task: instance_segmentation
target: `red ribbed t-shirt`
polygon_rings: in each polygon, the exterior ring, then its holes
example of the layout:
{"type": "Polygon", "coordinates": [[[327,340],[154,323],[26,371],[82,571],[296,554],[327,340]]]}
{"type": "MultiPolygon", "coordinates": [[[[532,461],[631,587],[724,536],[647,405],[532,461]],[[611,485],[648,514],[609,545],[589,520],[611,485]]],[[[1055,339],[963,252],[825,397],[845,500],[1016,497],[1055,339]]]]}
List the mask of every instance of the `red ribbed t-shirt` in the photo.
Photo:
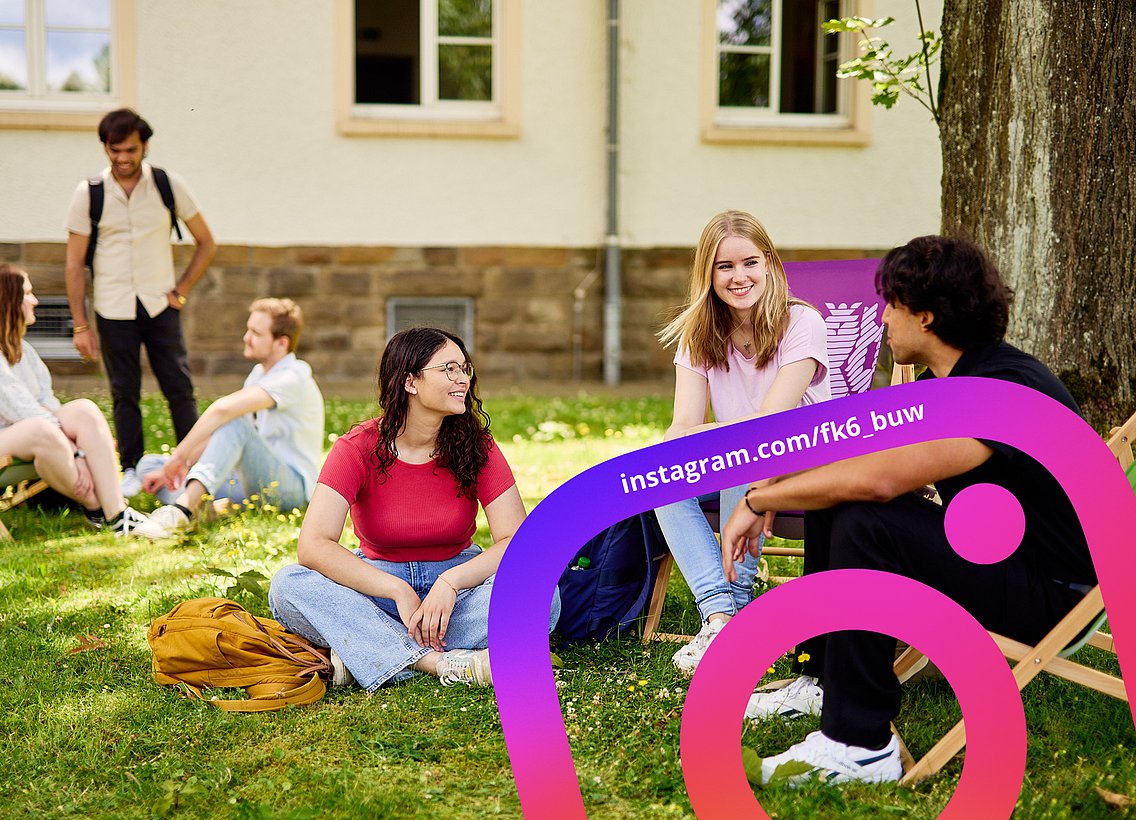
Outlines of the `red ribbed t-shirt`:
{"type": "Polygon", "coordinates": [[[424,464],[408,464],[396,459],[383,479],[378,474],[374,452],[378,434],[377,419],[371,419],[337,439],[328,455],[317,481],[337,492],[349,503],[353,527],[364,554],[371,558],[398,562],[447,560],[472,544],[478,501],[484,507],[516,483],[511,470],[495,442],[490,445],[488,463],[479,475],[475,500],[459,495],[457,481],[449,470],[437,466],[434,461],[424,464]]]}

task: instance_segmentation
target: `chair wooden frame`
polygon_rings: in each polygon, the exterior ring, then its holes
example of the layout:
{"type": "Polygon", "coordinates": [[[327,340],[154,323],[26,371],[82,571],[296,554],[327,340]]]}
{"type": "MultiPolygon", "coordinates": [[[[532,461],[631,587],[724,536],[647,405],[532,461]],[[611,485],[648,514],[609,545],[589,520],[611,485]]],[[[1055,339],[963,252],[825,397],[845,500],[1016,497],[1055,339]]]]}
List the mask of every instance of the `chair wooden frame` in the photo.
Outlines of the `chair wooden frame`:
{"type": "MultiPolygon", "coordinates": [[[[786,271],[793,294],[816,305],[826,317],[827,335],[826,341],[831,361],[850,362],[854,360],[876,362],[882,342],[882,299],[874,292],[874,273],[878,260],[856,260],[852,262],[786,263],[786,271]]],[[[646,616],[641,635],[644,642],[653,640],[681,643],[688,642],[693,636],[657,632],[674,563],[669,552],[661,558],[646,611],[646,616]]],[[[797,541],[803,539],[803,520],[799,515],[775,519],[774,534],[780,538],[797,541]]],[[[834,389],[834,398],[868,389],[871,381],[862,379],[863,373],[853,374],[843,370],[838,375],[840,387],[834,389]]],[[[769,546],[763,548],[763,556],[804,557],[804,548],[788,546],[769,546]]],[[[914,367],[910,365],[894,365],[891,377],[891,385],[914,381],[914,367]]],[[[713,530],[720,533],[720,510],[704,511],[713,530]]]]}
{"type": "MultiPolygon", "coordinates": [[[[1122,679],[1067,659],[1085,644],[1115,654],[1112,636],[1100,629],[1106,619],[1101,591],[1098,584],[1036,645],[1030,646],[995,633],[989,633],[1008,660],[1015,661],[1013,672],[1019,691],[1043,671],[1092,689],[1127,703],[1128,699],[1122,679]]],[[[964,722],[960,719],[917,763],[905,766],[905,772],[900,784],[910,785],[936,773],[963,749],[966,743],[964,722]]],[[[1134,460],[1132,446],[1136,425],[1136,413],[1122,425],[1112,430],[1107,443],[1125,470],[1131,469],[1134,460]]],[[[910,647],[895,662],[896,675],[924,656],[916,648],[910,647]]]]}
{"type": "MultiPolygon", "coordinates": [[[[0,502],[0,513],[6,512],[48,488],[47,483],[36,475],[31,464],[14,459],[11,455],[0,456],[0,502]],[[13,476],[9,479],[4,473],[12,469],[13,476]]],[[[6,526],[0,520],[0,540],[11,540],[11,536],[6,526]]]]}

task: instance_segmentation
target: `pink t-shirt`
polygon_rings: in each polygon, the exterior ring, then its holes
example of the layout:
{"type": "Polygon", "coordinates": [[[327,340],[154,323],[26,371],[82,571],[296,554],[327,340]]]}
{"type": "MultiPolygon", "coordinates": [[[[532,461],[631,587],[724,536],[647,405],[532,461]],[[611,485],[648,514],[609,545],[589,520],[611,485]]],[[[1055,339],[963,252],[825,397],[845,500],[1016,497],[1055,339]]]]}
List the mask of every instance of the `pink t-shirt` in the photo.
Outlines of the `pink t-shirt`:
{"type": "Polygon", "coordinates": [[[727,423],[757,413],[780,368],[785,365],[811,358],[818,363],[817,369],[798,406],[804,406],[831,399],[831,392],[828,380],[828,364],[825,321],[817,311],[803,305],[791,305],[788,327],[773,357],[761,368],[755,368],[755,357],[747,357],[731,345],[728,352],[729,370],[722,367],[707,368],[692,365],[687,347],[681,343],[674,359],[675,364],[700,374],[708,380],[711,405],[716,422],[727,423]]]}
{"type": "Polygon", "coordinates": [[[488,461],[478,478],[475,500],[459,495],[457,481],[449,470],[437,467],[434,461],[423,464],[409,464],[396,459],[384,477],[380,479],[373,453],[378,437],[377,419],[372,419],[346,433],[334,442],[317,481],[337,492],[349,503],[353,527],[364,554],[370,558],[398,562],[447,560],[472,544],[478,500],[484,507],[516,483],[511,470],[495,442],[491,442],[488,461]]]}

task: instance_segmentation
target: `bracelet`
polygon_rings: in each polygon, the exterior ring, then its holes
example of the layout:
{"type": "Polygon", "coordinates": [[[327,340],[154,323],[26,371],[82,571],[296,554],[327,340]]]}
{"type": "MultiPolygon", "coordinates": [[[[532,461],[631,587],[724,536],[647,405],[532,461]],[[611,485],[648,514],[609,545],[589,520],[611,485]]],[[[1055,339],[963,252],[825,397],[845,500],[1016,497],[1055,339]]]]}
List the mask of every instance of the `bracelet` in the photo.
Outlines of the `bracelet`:
{"type": "Polygon", "coordinates": [[[746,506],[755,516],[759,517],[763,517],[765,513],[757,510],[751,505],[748,499],[748,493],[753,490],[747,490],[746,494],[743,497],[746,506]]]}
{"type": "Polygon", "coordinates": [[[441,581],[451,588],[455,593],[456,596],[459,591],[454,585],[447,580],[440,574],[436,580],[441,581]]]}
{"type": "Polygon", "coordinates": [[[73,327],[73,335],[76,335],[80,333],[85,332],[89,330],[89,325],[83,324],[85,325],[80,325],[73,327]]]}

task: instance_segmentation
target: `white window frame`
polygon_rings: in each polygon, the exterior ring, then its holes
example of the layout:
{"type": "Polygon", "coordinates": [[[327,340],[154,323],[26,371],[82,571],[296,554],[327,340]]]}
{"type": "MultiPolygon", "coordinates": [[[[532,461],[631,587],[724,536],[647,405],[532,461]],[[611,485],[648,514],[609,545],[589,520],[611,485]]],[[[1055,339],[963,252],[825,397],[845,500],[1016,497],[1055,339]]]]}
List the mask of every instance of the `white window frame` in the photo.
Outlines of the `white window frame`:
{"type": "Polygon", "coordinates": [[[438,34],[438,0],[420,0],[420,63],[419,68],[420,100],[418,104],[355,103],[355,33],[354,0],[338,0],[339,66],[337,81],[339,104],[339,132],[347,135],[462,136],[513,137],[518,135],[520,0],[493,0],[491,37],[442,36],[438,34]],[[439,100],[438,48],[445,45],[488,45],[492,50],[492,101],[439,100]]]}
{"type": "MultiPolygon", "coordinates": [[[[67,128],[86,129],[96,125],[107,110],[132,104],[135,97],[135,72],[133,60],[134,28],[134,0],[110,0],[110,64],[111,88],[108,93],[84,92],[52,92],[47,89],[46,70],[46,36],[48,29],[45,17],[44,0],[24,0],[24,26],[29,65],[26,91],[8,90],[0,91],[0,128],[67,128]]],[[[92,31],[89,27],[69,27],[52,26],[51,30],[92,31]]]]}
{"type": "MultiPolygon", "coordinates": [[[[867,110],[870,104],[865,83],[837,82],[837,114],[780,113],[781,47],[781,25],[782,3],[802,0],[771,0],[771,42],[769,46],[735,46],[721,44],[717,20],[718,0],[702,0],[704,29],[703,139],[708,142],[766,142],[843,144],[862,145],[869,141],[867,110]],[[724,52],[770,54],[770,78],[769,107],[747,107],[719,106],[719,77],[720,55],[724,52]]],[[[841,15],[868,15],[870,0],[841,0],[841,15]]],[[[838,53],[840,62],[850,58],[847,41],[838,53]]],[[[818,48],[816,56],[819,65],[823,60],[823,50],[818,48]]],[[[818,31],[818,38],[832,37],[818,31]]]]}

